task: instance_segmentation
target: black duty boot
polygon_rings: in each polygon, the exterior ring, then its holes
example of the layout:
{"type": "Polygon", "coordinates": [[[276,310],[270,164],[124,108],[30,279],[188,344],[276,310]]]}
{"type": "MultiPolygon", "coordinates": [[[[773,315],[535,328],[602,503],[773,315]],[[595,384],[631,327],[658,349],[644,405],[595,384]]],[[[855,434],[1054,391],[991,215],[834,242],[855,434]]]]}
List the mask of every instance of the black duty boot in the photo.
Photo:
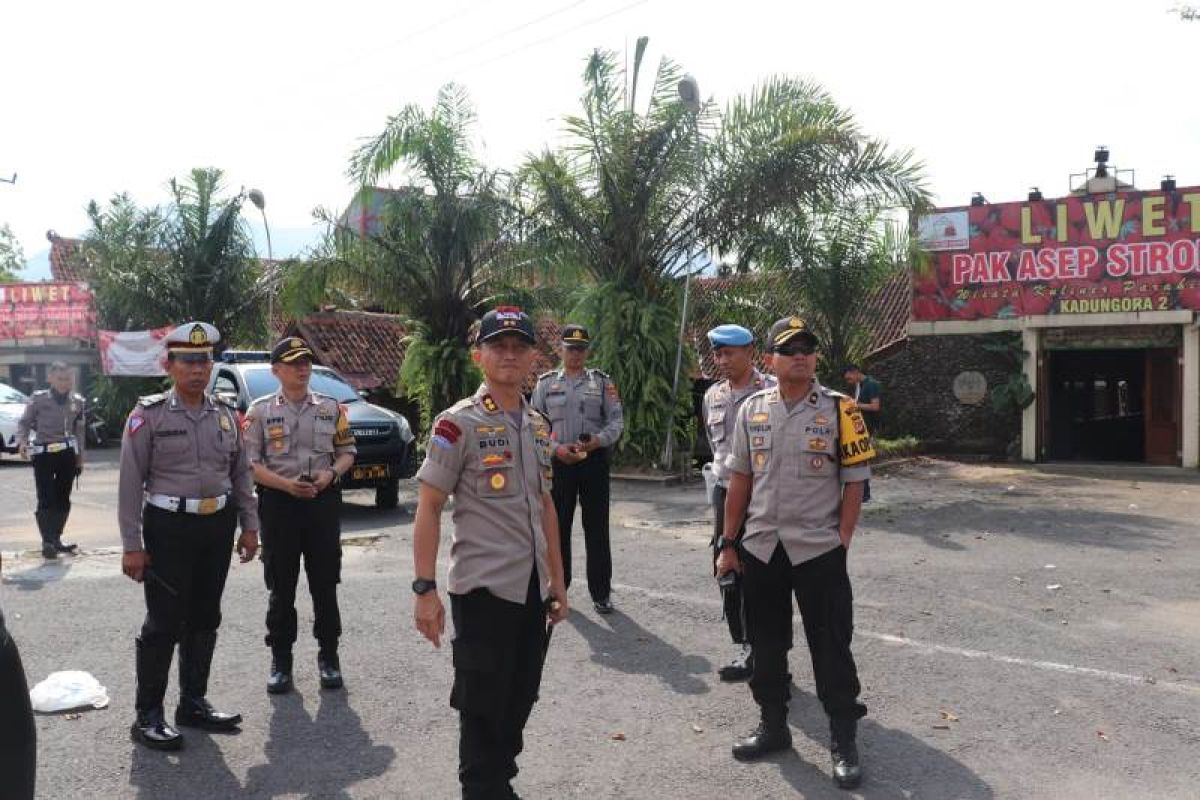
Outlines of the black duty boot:
{"type": "Polygon", "coordinates": [[[856,742],[857,719],[839,720],[831,719],[831,750],[834,780],[839,788],[850,789],[857,787],[861,783],[862,774],[856,742]]]}
{"type": "Polygon", "coordinates": [[[66,544],[61,540],[70,511],[69,507],[68,509],[57,509],[51,513],[53,514],[53,524],[54,542],[56,550],[60,553],[76,554],[77,544],[66,544]]]}
{"type": "Polygon", "coordinates": [[[321,688],[334,689],[341,688],[344,683],[342,674],[340,670],[340,662],[336,649],[322,647],[318,654],[318,669],[321,688]]]}
{"type": "Polygon", "coordinates": [[[180,701],[175,713],[176,725],[196,727],[218,732],[234,730],[242,721],[241,714],[216,711],[206,698],[208,679],[217,636],[215,631],[199,633],[186,633],[180,643],[180,701]]]}
{"type": "Polygon", "coordinates": [[[165,722],[162,704],[168,681],[170,664],[174,647],[172,643],[147,644],[140,639],[136,640],[136,688],[135,705],[137,709],[137,717],[131,728],[131,734],[134,741],[154,749],[175,750],[182,746],[183,738],[179,732],[165,722]]]}
{"type": "Polygon", "coordinates": [[[273,694],[283,694],[292,690],[292,654],[290,650],[273,651],[270,674],[267,683],[267,692],[273,694]]]}
{"type": "Polygon", "coordinates": [[[792,737],[787,722],[787,710],[786,705],[762,709],[761,722],[753,733],[735,742],[732,749],[733,757],[740,761],[751,761],[772,753],[789,749],[792,744],[792,737]]]}
{"type": "Polygon", "coordinates": [[[179,750],[183,744],[183,737],[177,730],[165,722],[163,708],[159,706],[143,711],[139,710],[135,721],[131,727],[131,736],[134,741],[152,749],[163,750],[179,750]]]}
{"type": "Polygon", "coordinates": [[[724,682],[734,682],[747,680],[751,677],[753,670],[753,658],[750,644],[739,644],[736,655],[730,663],[719,668],[718,673],[720,680],[724,682]]]}
{"type": "Polygon", "coordinates": [[[51,510],[40,510],[35,512],[35,517],[42,542],[42,556],[47,559],[56,559],[59,554],[54,542],[53,516],[55,512],[51,510]]]}

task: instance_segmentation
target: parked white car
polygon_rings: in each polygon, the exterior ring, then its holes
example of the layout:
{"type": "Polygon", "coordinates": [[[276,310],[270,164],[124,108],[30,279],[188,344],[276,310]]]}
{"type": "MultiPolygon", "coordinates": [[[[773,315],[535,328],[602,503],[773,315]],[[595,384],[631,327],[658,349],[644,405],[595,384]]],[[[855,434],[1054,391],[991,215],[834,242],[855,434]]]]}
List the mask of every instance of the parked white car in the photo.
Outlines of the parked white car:
{"type": "Polygon", "coordinates": [[[16,435],[19,420],[23,413],[28,399],[26,395],[6,384],[0,383],[0,453],[13,453],[17,452],[16,435]]]}

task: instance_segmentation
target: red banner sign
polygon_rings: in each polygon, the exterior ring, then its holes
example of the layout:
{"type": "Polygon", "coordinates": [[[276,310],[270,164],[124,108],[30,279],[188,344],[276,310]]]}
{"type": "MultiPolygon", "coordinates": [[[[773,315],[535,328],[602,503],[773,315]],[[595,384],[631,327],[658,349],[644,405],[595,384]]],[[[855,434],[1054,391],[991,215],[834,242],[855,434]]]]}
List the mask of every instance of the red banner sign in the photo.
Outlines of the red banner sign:
{"type": "Polygon", "coordinates": [[[929,252],[927,262],[914,267],[913,321],[990,319],[1035,315],[1200,309],[1200,186],[1168,192],[1121,192],[1025,202],[993,204],[937,210],[919,221],[919,238],[929,252]]]}
{"type": "Polygon", "coordinates": [[[8,284],[0,283],[0,339],[67,338],[94,340],[97,334],[92,293],[84,283],[24,283],[8,284]]]}

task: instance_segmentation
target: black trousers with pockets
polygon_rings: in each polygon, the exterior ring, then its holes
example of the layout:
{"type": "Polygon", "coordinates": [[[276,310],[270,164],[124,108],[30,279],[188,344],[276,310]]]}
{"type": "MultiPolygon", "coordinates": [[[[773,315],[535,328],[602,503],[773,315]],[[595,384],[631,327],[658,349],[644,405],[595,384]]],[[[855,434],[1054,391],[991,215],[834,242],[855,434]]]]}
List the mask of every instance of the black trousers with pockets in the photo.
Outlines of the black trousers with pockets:
{"type": "Polygon", "coordinates": [[[0,613],[0,797],[16,800],[32,800],[35,795],[36,765],[36,729],[32,712],[28,686],[17,646],[5,627],[3,615],[0,613]]]}
{"type": "Polygon", "coordinates": [[[259,506],[265,583],[269,591],[266,644],[274,649],[289,650],[298,636],[295,598],[302,558],[314,611],[313,635],[323,649],[335,651],[342,630],[337,596],[342,554],[340,535],[341,491],[333,486],[311,500],[299,499],[278,490],[260,488],[259,506]]]}
{"type": "Polygon", "coordinates": [[[588,454],[587,458],[578,464],[568,465],[557,460],[553,461],[553,483],[552,494],[558,517],[565,582],[568,588],[571,582],[571,535],[577,500],[580,504],[586,551],[588,589],[592,599],[596,601],[608,599],[611,592],[612,564],[609,529],[610,471],[606,449],[598,449],[588,454]]]}
{"type": "Polygon", "coordinates": [[[754,651],[754,667],[749,686],[756,701],[763,708],[785,706],[790,697],[787,661],[792,642],[792,599],[793,593],[802,616],[804,630],[811,656],[818,698],[831,719],[857,720],[868,711],[858,700],[861,689],[851,649],[853,628],[852,591],[846,567],[847,550],[840,545],[820,556],[793,566],[780,543],[767,564],[747,553],[743,554],[743,575],[749,639],[754,651]]]}
{"type": "Polygon", "coordinates": [[[537,699],[548,642],[545,609],[539,593],[537,571],[534,567],[524,605],[502,600],[483,588],[450,597],[455,636],[453,643],[454,683],[449,704],[460,713],[459,776],[464,800],[488,800],[511,797],[510,781],[517,775],[516,759],[523,749],[523,730],[537,699]]]}

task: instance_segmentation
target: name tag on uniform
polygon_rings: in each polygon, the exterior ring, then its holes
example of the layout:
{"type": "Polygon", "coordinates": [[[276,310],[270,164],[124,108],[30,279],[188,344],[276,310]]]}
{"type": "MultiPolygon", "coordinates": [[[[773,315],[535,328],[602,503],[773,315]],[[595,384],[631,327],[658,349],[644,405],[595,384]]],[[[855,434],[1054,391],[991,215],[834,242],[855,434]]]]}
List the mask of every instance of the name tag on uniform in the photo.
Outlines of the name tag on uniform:
{"type": "Polygon", "coordinates": [[[760,412],[751,415],[750,420],[752,422],[766,422],[769,418],[769,413],[764,412],[760,412]]]}

